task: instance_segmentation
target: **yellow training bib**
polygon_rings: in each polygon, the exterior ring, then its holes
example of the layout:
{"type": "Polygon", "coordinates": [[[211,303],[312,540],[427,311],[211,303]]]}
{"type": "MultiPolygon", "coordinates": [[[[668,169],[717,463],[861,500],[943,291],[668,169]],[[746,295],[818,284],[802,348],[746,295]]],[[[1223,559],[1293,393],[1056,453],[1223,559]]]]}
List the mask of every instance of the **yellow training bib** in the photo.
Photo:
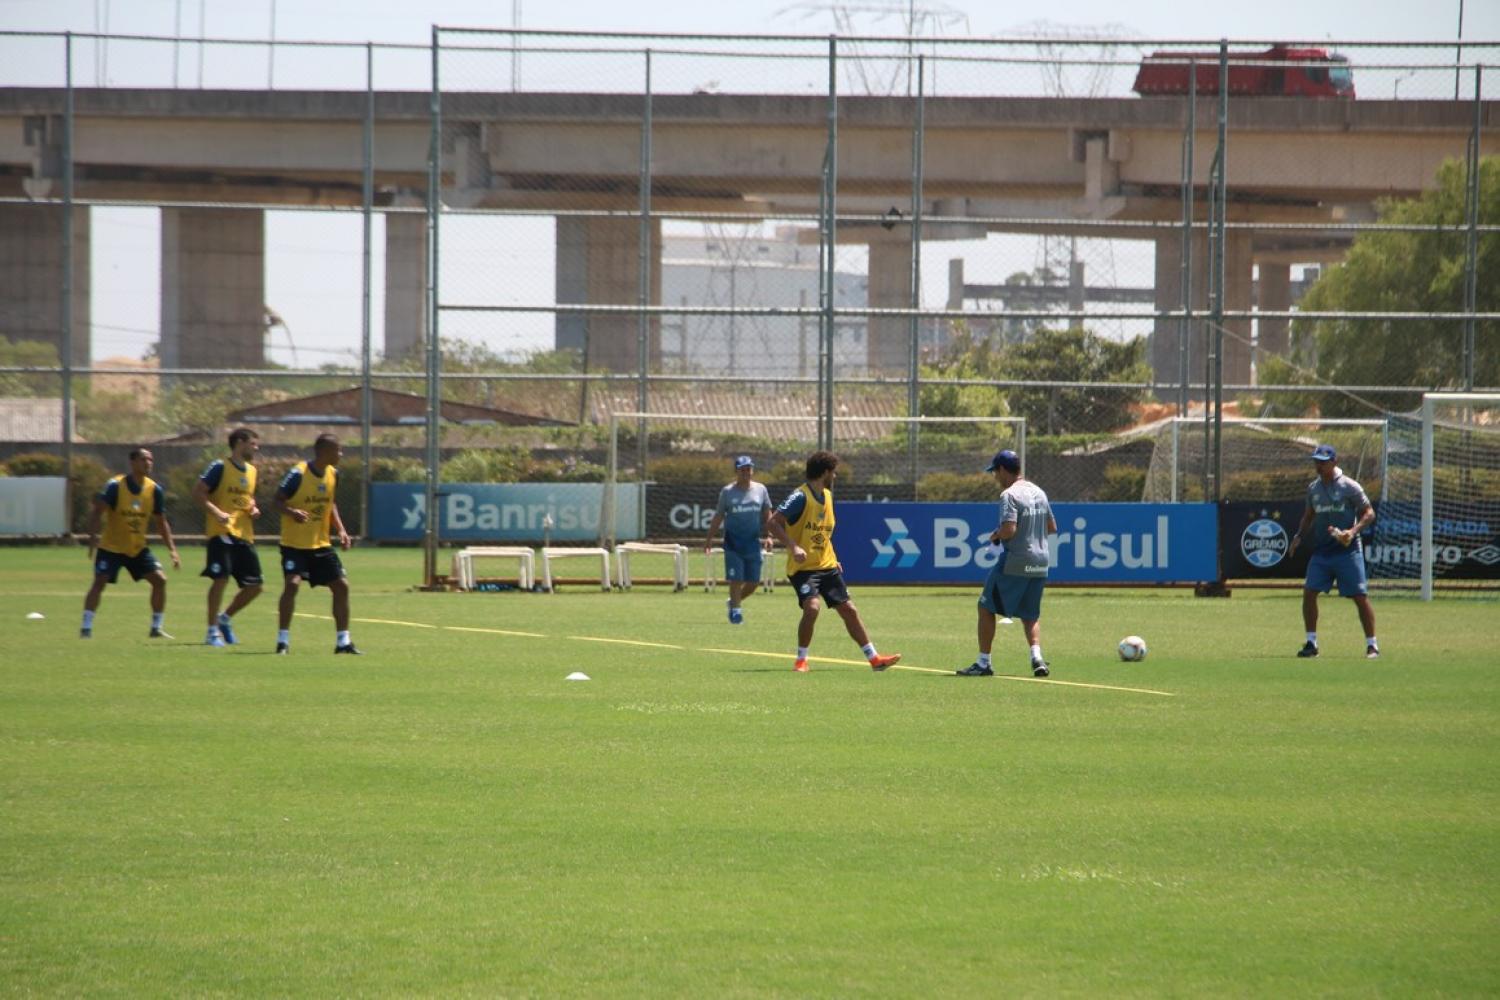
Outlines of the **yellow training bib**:
{"type": "Polygon", "coordinates": [[[114,504],[106,509],[103,529],[100,537],[99,548],[128,557],[134,556],[147,546],[146,531],[150,520],[156,513],[155,501],[157,485],[149,476],[143,479],[139,493],[132,493],[127,484],[128,475],[122,474],[111,478],[117,487],[114,504]]]}
{"type": "Polygon", "coordinates": [[[828,489],[821,490],[821,497],[815,498],[808,486],[804,484],[799,489],[807,499],[802,514],[796,523],[787,525],[790,541],[806,550],[807,558],[801,563],[795,562],[789,549],[787,561],[788,576],[796,572],[835,569],[838,563],[832,543],[835,522],[832,495],[828,489]]]}
{"type": "Polygon", "coordinates": [[[310,471],[309,462],[301,461],[293,468],[300,473],[300,480],[295,492],[285,502],[285,507],[304,510],[309,514],[308,520],[302,524],[283,512],[280,521],[280,544],[285,547],[301,549],[331,548],[330,529],[336,486],[336,468],[330,465],[325,467],[319,476],[310,471]]]}

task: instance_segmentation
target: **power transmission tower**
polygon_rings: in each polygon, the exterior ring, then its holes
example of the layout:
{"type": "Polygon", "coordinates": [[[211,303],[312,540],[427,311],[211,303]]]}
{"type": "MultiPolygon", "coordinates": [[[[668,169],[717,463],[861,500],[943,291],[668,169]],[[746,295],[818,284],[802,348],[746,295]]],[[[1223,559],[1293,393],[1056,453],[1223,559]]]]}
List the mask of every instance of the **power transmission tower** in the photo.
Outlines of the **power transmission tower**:
{"type": "Polygon", "coordinates": [[[841,38],[839,59],[852,93],[869,96],[911,96],[915,94],[915,57],[920,39],[970,35],[969,19],[965,12],[942,3],[917,4],[915,0],[864,0],[858,3],[839,0],[802,0],[778,11],[775,16],[831,21],[835,32],[841,38]],[[882,48],[877,52],[875,45],[860,39],[864,36],[893,34],[905,39],[899,48],[882,48]]]}

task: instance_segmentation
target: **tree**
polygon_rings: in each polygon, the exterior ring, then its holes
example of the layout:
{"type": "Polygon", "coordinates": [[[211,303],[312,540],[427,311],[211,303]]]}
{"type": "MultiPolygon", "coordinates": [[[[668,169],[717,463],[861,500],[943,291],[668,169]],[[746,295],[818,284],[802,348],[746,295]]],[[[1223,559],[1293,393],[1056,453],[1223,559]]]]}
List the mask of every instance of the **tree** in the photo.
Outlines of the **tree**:
{"type": "MultiPolygon", "coordinates": [[[[1001,345],[963,331],[956,337],[946,358],[926,370],[930,376],[974,380],[1114,383],[1150,381],[1144,338],[1138,337],[1126,342],[1111,341],[1079,326],[1064,330],[1038,329],[1023,344],[1001,345]]],[[[1130,407],[1142,401],[1146,390],[1137,388],[1105,389],[1094,386],[1015,388],[1000,391],[987,386],[942,385],[922,387],[923,414],[939,416],[993,416],[1014,415],[1026,417],[1031,433],[1106,432],[1130,423],[1130,407]]]]}
{"type": "MultiPolygon", "coordinates": [[[[42,341],[26,340],[16,341],[0,334],[0,366],[21,367],[60,368],[60,357],[55,345],[42,341]]],[[[61,378],[59,374],[0,373],[0,397],[57,397],[61,395],[61,378]]]]}
{"type": "MultiPolygon", "coordinates": [[[[1382,201],[1377,208],[1381,223],[1426,226],[1433,229],[1365,232],[1357,236],[1343,264],[1326,272],[1299,304],[1306,311],[1395,312],[1458,312],[1463,310],[1466,256],[1466,233],[1435,230],[1465,223],[1466,164],[1451,159],[1439,168],[1436,188],[1415,199],[1382,201]]],[[[1461,320],[1306,319],[1293,324],[1293,362],[1338,385],[1409,385],[1421,390],[1462,386],[1464,326],[1461,320]]],[[[1500,303],[1500,233],[1481,233],[1478,240],[1476,309],[1495,312],[1500,303]]],[[[1476,325],[1475,384],[1500,385],[1500,326],[1483,320],[1476,325]]],[[[1488,157],[1480,161],[1479,218],[1482,225],[1500,221],[1500,158],[1488,157]]],[[[1327,393],[1321,397],[1321,411],[1326,416],[1368,415],[1359,401],[1327,393]]],[[[1408,396],[1381,399],[1390,409],[1411,409],[1420,403],[1420,390],[1408,396]]]]}

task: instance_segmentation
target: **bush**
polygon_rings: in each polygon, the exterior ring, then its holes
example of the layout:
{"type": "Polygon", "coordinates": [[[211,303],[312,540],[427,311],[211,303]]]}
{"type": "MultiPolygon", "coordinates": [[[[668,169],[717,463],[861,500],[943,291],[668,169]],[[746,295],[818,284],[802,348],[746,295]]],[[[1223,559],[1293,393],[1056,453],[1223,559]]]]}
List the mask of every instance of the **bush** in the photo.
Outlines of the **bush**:
{"type": "MultiPolygon", "coordinates": [[[[108,468],[92,456],[75,453],[73,457],[73,474],[69,483],[71,527],[74,532],[84,530],[93,498],[112,475],[108,468]]],[[[39,476],[63,476],[64,464],[61,456],[39,452],[17,454],[4,464],[4,474],[16,477],[39,476]]]]}
{"type": "Polygon", "coordinates": [[[1147,469],[1121,463],[1112,463],[1104,469],[1103,482],[1095,498],[1100,501],[1131,502],[1139,502],[1144,497],[1147,469]]]}
{"type": "Polygon", "coordinates": [[[671,455],[652,460],[648,466],[649,480],[661,483],[721,486],[734,477],[733,465],[730,457],[719,455],[671,455]]]}
{"type": "Polygon", "coordinates": [[[936,472],[922,477],[917,484],[917,497],[918,501],[973,502],[998,502],[1000,491],[992,475],[981,473],[962,474],[947,472],[936,472]]]}

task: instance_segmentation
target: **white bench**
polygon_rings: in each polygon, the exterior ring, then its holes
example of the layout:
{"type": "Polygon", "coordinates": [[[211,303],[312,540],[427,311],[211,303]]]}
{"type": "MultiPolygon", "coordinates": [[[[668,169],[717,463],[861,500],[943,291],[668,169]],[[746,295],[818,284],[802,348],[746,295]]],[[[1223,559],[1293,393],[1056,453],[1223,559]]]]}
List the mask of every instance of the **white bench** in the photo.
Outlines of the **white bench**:
{"type": "Polygon", "coordinates": [[[618,586],[622,589],[630,589],[632,585],[630,569],[630,556],[635,553],[671,554],[674,561],[674,591],[685,590],[689,585],[688,548],[679,544],[661,544],[637,542],[624,542],[615,546],[616,576],[618,586]]]}
{"type": "Polygon", "coordinates": [[[454,552],[450,577],[456,581],[462,590],[471,591],[475,588],[474,560],[481,558],[513,558],[518,560],[518,587],[529,592],[534,587],[535,577],[534,551],[528,547],[516,546],[473,546],[454,552]]]}
{"type": "MultiPolygon", "coordinates": [[[[778,574],[778,568],[784,558],[781,550],[774,548],[770,551],[762,551],[762,567],[760,585],[761,592],[773,592],[778,574]]],[[[716,567],[722,565],[723,548],[717,546],[707,550],[704,576],[704,592],[713,591],[717,585],[716,567]]]]}
{"type": "Polygon", "coordinates": [[[541,549],[544,587],[550,592],[556,592],[553,584],[552,565],[553,560],[574,557],[599,558],[601,567],[600,584],[602,590],[607,591],[611,590],[609,556],[607,549],[599,547],[547,547],[541,549]]]}

